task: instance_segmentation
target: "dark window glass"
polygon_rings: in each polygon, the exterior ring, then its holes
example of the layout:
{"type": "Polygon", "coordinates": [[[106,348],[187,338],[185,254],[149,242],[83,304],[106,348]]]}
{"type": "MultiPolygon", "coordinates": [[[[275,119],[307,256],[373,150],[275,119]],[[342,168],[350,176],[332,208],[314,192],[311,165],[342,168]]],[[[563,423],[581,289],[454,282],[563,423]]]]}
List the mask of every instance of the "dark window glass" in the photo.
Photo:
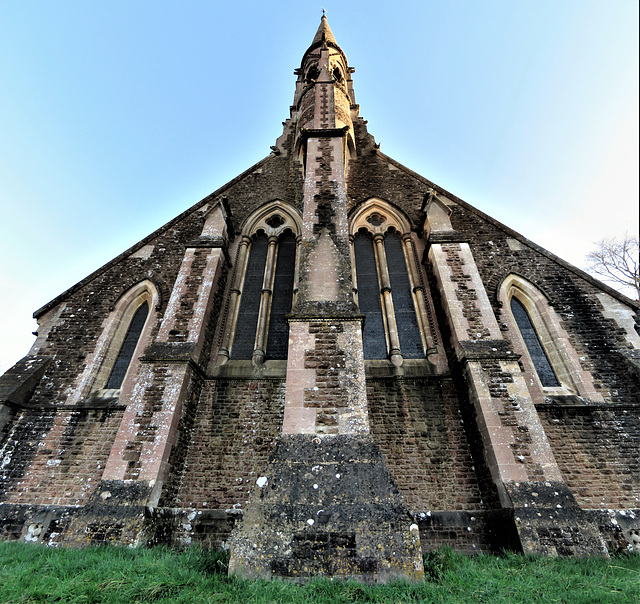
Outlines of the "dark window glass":
{"type": "Polygon", "coordinates": [[[560,385],[544,349],[543,348],[527,311],[521,302],[515,298],[511,298],[511,310],[522,336],[539,378],[543,387],[556,387],[560,385]]]}
{"type": "Polygon", "coordinates": [[[359,304],[360,310],[365,316],[363,336],[364,359],[387,359],[387,352],[380,298],[380,289],[378,279],[372,238],[364,233],[358,233],[354,240],[354,246],[359,304]]]}
{"type": "Polygon", "coordinates": [[[254,349],[256,331],[266,260],[268,243],[266,235],[260,235],[252,243],[244,280],[231,355],[231,359],[251,359],[254,349]]]}
{"type": "Polygon", "coordinates": [[[285,317],[291,310],[293,292],[296,246],[294,237],[289,231],[280,238],[278,245],[276,268],[270,316],[266,355],[268,359],[286,359],[288,347],[288,324],[285,317]]]}
{"type": "Polygon", "coordinates": [[[136,311],[129,326],[119,352],[108,379],[105,388],[110,389],[119,389],[123,381],[133,356],[135,349],[137,345],[149,311],[148,303],[144,302],[136,311]]]}
{"type": "Polygon", "coordinates": [[[385,239],[385,251],[393,301],[396,322],[401,351],[404,358],[424,358],[423,346],[414,306],[412,292],[404,255],[402,241],[396,233],[388,233],[385,239]]]}

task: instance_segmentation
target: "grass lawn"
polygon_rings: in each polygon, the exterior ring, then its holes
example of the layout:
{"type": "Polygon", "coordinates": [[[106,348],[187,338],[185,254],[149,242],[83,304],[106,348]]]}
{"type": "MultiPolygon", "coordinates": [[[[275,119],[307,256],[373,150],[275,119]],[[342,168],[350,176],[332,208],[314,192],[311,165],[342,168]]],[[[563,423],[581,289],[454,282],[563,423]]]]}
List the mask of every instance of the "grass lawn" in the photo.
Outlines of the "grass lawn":
{"type": "Polygon", "coordinates": [[[622,555],[611,560],[597,559],[555,559],[514,555],[468,557],[442,549],[425,557],[426,580],[418,584],[399,583],[379,586],[366,586],[351,582],[315,580],[303,585],[295,585],[280,581],[245,581],[227,577],[227,556],[223,553],[194,548],[183,551],[164,549],[87,548],[82,550],[55,549],[12,542],[0,542],[0,602],[115,602],[284,602],[288,603],[305,602],[347,603],[354,602],[427,602],[590,603],[640,603],[640,555],[622,555]]]}

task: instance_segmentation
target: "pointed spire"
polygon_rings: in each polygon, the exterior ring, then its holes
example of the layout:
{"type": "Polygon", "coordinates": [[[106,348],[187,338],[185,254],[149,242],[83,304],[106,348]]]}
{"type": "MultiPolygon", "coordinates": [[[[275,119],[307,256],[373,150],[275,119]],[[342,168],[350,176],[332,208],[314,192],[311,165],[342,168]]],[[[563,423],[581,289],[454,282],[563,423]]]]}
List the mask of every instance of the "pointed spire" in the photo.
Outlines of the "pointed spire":
{"type": "Polygon", "coordinates": [[[312,42],[311,47],[321,44],[325,42],[333,45],[338,46],[334,36],[329,26],[324,9],[320,25],[312,42]]]}

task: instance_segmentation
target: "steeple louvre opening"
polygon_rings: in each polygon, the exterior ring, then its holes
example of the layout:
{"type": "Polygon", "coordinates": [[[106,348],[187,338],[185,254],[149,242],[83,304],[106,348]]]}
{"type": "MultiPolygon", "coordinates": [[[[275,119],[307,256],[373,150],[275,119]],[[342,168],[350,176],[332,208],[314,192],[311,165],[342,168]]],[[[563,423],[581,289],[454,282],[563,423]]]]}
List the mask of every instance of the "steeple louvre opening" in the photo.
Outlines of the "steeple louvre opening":
{"type": "Polygon", "coordinates": [[[344,128],[347,142],[347,149],[351,156],[355,151],[355,141],[352,111],[357,111],[350,74],[354,71],[348,64],[347,57],[337,43],[324,14],[320,26],[311,44],[304,55],[300,67],[294,72],[298,77],[292,113],[296,123],[295,151],[298,156],[304,156],[304,131],[326,129],[337,129],[344,128]]]}

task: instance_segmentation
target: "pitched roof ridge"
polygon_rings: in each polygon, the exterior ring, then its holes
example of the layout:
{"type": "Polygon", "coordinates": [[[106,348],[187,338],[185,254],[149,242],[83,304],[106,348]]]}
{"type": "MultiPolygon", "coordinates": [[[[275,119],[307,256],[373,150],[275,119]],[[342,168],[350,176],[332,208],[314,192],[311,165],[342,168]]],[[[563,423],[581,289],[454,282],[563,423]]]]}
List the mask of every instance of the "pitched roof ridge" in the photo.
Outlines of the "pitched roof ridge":
{"type": "Polygon", "coordinates": [[[640,301],[635,301],[603,282],[597,279],[582,269],[577,267],[524,236],[503,223],[431,181],[378,150],[377,154],[403,171],[434,188],[443,195],[481,217],[511,236],[567,269],[596,287],[611,295],[620,301],[640,310],[640,301]]]}
{"type": "Polygon", "coordinates": [[[146,245],[151,241],[181,221],[232,186],[257,169],[269,160],[274,158],[274,155],[270,154],[247,169],[240,174],[185,210],[177,216],[166,223],[91,273],[83,279],[70,287],[34,312],[33,317],[37,319],[66,298],[91,282],[110,268],[146,245]]]}

